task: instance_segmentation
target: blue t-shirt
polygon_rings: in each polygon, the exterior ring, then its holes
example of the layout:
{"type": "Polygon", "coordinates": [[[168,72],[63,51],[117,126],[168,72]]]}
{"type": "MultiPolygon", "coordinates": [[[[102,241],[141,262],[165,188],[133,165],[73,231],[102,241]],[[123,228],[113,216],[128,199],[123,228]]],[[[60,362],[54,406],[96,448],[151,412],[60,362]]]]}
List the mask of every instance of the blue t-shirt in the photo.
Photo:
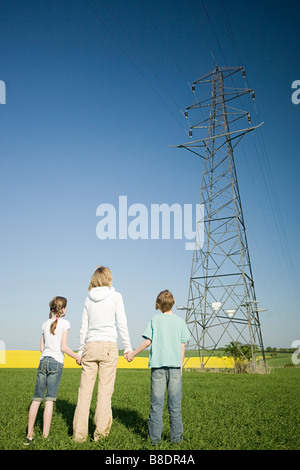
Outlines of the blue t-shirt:
{"type": "Polygon", "coordinates": [[[151,340],[152,341],[149,358],[149,367],[159,368],[160,367],[181,367],[181,343],[185,343],[189,340],[191,336],[184,320],[175,314],[157,314],[150,320],[146,329],[142,336],[151,340]]]}

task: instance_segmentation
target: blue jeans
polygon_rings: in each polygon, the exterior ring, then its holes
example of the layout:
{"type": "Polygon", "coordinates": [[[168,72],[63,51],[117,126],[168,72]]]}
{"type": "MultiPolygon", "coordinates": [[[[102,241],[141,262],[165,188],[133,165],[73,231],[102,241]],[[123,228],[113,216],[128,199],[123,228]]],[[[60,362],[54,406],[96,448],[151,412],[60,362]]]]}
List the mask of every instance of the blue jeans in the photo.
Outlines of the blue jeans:
{"type": "Polygon", "coordinates": [[[170,423],[170,441],[174,443],[182,440],[183,427],[181,413],[182,382],[181,369],[177,368],[161,367],[163,368],[151,368],[151,401],[148,428],[149,436],[153,444],[158,444],[161,440],[161,436],[163,428],[163,412],[166,386],[167,387],[168,407],[170,423]]]}
{"type": "Polygon", "coordinates": [[[56,398],[62,374],[63,365],[50,356],[46,356],[41,359],[38,369],[36,383],[33,400],[36,401],[43,401],[45,392],[47,388],[45,399],[45,401],[56,401],[56,398]]]}

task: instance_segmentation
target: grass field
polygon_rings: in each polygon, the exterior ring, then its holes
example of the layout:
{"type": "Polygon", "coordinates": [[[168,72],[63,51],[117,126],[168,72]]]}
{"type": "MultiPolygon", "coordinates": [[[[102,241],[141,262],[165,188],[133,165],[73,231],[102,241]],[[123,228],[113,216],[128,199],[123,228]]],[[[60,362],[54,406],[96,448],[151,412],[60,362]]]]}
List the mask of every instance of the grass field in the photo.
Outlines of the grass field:
{"type": "MultiPolygon", "coordinates": [[[[159,450],[206,450],[229,449],[291,450],[300,448],[300,412],[299,401],[300,379],[300,368],[278,368],[265,375],[202,372],[192,371],[183,373],[183,390],[182,411],[184,426],[184,442],[179,445],[170,445],[169,440],[168,409],[165,407],[163,439],[159,450]]],[[[109,437],[97,443],[91,440],[83,444],[75,444],[72,440],[72,423],[77,397],[80,375],[80,369],[64,369],[61,383],[54,411],[49,443],[42,440],[42,408],[39,412],[35,429],[35,440],[29,448],[43,450],[49,449],[116,450],[154,450],[147,438],[147,424],[150,400],[149,392],[150,382],[150,371],[146,369],[140,370],[118,369],[112,404],[114,420],[109,437]]],[[[22,444],[26,434],[28,411],[35,383],[36,369],[0,369],[0,450],[29,449],[22,444]]],[[[94,429],[93,419],[96,403],[96,390],[95,388],[91,407],[90,428],[91,437],[94,429]]]]}

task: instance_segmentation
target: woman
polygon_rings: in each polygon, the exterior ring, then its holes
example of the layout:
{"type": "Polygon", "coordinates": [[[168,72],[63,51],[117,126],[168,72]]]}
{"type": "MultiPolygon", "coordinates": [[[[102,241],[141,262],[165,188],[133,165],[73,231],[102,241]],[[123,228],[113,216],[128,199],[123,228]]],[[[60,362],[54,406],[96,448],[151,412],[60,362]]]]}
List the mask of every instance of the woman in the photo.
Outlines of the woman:
{"type": "Polygon", "coordinates": [[[89,287],[89,294],[85,301],[81,322],[80,337],[80,345],[78,354],[82,356],[78,363],[82,363],[82,372],[77,404],[73,422],[74,440],[78,442],[86,441],[88,434],[89,410],[95,382],[98,373],[98,386],[97,405],[95,413],[95,420],[96,428],[94,434],[94,441],[109,434],[112,421],[111,398],[113,393],[118,359],[117,334],[116,323],[122,339],[125,353],[132,350],[128,331],[127,322],[122,296],[112,286],[112,274],[109,268],[101,266],[96,269],[91,279],[89,287]]]}

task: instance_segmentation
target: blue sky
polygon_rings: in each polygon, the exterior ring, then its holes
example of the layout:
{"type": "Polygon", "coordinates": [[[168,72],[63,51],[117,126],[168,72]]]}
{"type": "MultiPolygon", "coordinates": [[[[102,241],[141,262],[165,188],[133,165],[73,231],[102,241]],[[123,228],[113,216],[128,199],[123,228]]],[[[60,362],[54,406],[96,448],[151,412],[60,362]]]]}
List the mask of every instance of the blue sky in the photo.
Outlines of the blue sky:
{"type": "Polygon", "coordinates": [[[256,91],[256,100],[249,110],[256,121],[265,121],[262,129],[244,139],[235,156],[257,296],[261,306],[269,310],[261,314],[262,333],[265,346],[289,347],[300,335],[299,304],[299,216],[299,130],[300,106],[292,103],[292,81],[300,80],[299,41],[299,2],[290,0],[274,2],[270,0],[243,2],[236,0],[185,1],[131,0],[54,0],[50,2],[11,0],[0,5],[1,28],[0,79],[6,83],[6,104],[0,106],[1,132],[1,260],[0,337],[8,349],[38,349],[41,323],[48,317],[48,303],[56,294],[68,297],[68,318],[71,324],[70,347],[77,348],[81,313],[91,275],[98,264],[109,266],[113,270],[115,288],[123,294],[133,346],[137,346],[148,321],[154,313],[155,297],[162,289],[169,288],[174,294],[177,306],[187,304],[192,252],[185,251],[185,240],[98,240],[96,208],[105,202],[118,206],[119,195],[127,195],[128,204],[195,204],[199,202],[202,162],[187,151],[170,147],[188,141],[188,124],[181,111],[196,101],[189,85],[218,65],[245,66],[249,86],[256,91]]]}

